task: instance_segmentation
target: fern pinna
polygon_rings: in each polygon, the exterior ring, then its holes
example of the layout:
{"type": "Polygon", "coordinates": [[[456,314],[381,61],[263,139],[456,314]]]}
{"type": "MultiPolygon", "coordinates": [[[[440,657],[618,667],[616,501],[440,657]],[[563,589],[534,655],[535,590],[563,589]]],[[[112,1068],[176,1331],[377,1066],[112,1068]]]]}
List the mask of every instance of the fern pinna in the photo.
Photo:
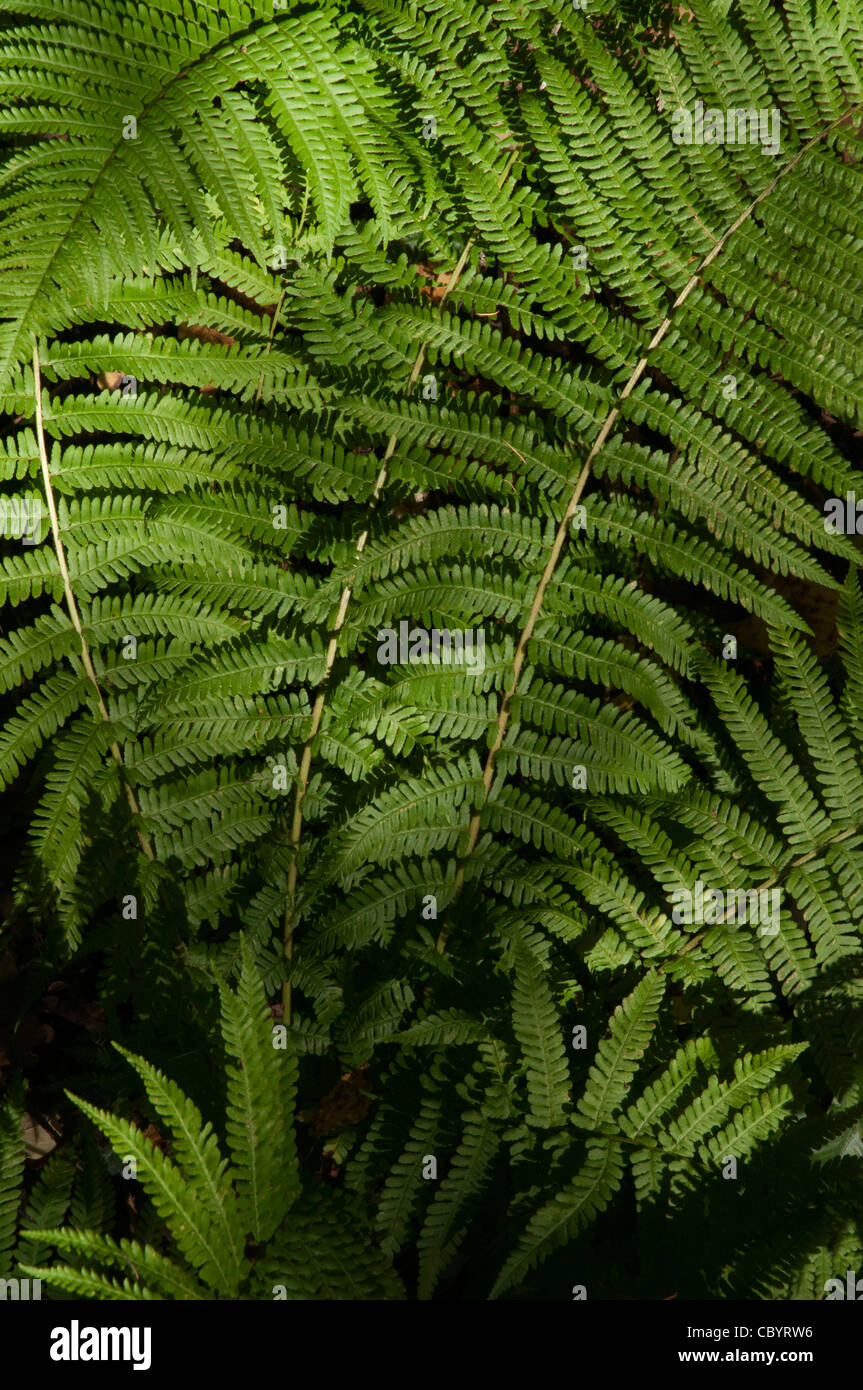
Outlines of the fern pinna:
{"type": "Polygon", "coordinates": [[[362,1209],[342,1193],[323,1193],[317,1185],[302,1193],[292,1119],[297,1058],[274,1046],[272,1025],[261,982],[246,956],[235,992],[221,985],[221,1029],[226,1059],[226,1130],[229,1158],[225,1159],[211,1124],[173,1082],[142,1058],[124,1053],[143,1081],[153,1109],[174,1136],[171,1157],[133,1124],[76,1098],[76,1103],[99,1127],[125,1162],[130,1162],[170,1236],[170,1254],[150,1245],[72,1227],[34,1231],[29,1240],[41,1240],[73,1257],[74,1263],[45,1269],[21,1262],[24,1276],[49,1278],[51,1285],[74,1295],[108,1299],[292,1298],[401,1297],[401,1287],[384,1256],[364,1238],[362,1209]]]}
{"type": "Polygon", "coordinates": [[[612,1297],[631,1287],[670,1295],[811,1296],[861,1254],[848,1163],[859,1133],[861,603],[856,539],[824,524],[824,503],[859,487],[853,442],[861,426],[859,248],[863,6],[697,0],[656,39],[621,46],[612,4],[542,3],[222,5],[218,14],[120,1],[106,23],[74,0],[58,16],[14,0],[0,49],[8,96],[2,375],[6,493],[40,528],[4,558],[3,682],[20,695],[0,742],[0,774],[36,797],[18,903],[59,925],[68,959],[97,959],[114,1006],[143,1007],[156,965],[177,996],[240,970],[240,932],[310,1076],[370,1065],[376,1098],[369,1117],[328,1143],[349,1189],[373,1208],[380,1241],[422,1298],[453,1288],[469,1296],[612,1297]],[[705,921],[680,920],[672,905],[701,886],[718,895],[780,894],[767,932],[718,909],[705,921]],[[818,661],[800,596],[818,590],[839,606],[841,658],[818,661]],[[786,1246],[761,1239],[765,1186],[795,1214],[786,1246]],[[682,1230],[707,1211],[705,1239],[670,1266],[663,1222],[682,1230]]]}

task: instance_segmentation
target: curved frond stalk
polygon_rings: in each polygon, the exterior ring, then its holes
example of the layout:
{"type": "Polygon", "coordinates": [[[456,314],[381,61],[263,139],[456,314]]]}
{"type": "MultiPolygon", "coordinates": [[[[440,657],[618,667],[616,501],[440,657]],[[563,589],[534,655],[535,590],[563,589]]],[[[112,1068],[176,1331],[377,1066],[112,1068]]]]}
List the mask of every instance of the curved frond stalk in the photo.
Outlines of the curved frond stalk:
{"type": "MultiPolygon", "coordinates": [[[[863,110],[863,103],[859,103],[850,112],[835,120],[806,143],[777,173],[775,177],[739,215],[715,243],[673,302],[667,314],[652,336],[645,352],[636,365],[604,421],[584,463],[557,529],[547,562],[538,583],[526,622],[519,637],[514,656],[510,681],[501,698],[497,716],[496,732],[487,755],[482,776],[484,800],[471,814],[464,850],[460,856],[450,908],[457,901],[463,886],[466,866],[477,845],[484,806],[488,800],[495,777],[497,759],[503,744],[509,723],[512,703],[518,688],[528,646],[533,636],[548,588],[555,574],[571,523],[591,474],[594,461],[608,439],[626,400],[632,394],[648,367],[651,353],[662,343],[672,326],[675,315],[699,284],[705,272],[718,257],[732,237],[808,153],[851,115],[863,110]]],[[[451,912],[441,927],[436,944],[437,953],[443,954],[452,928],[451,912]]]]}
{"type": "MultiPolygon", "coordinates": [[[[41,366],[38,345],[34,342],[33,359],[36,435],[43,481],[51,526],[53,543],[62,579],[65,599],[70,618],[81,644],[81,659],[88,679],[93,687],[97,707],[102,720],[109,723],[110,719],[82,625],[68,567],[55,499],[46,444],[43,418],[41,366]]],[[[122,777],[124,790],[131,813],[137,820],[140,816],[140,809],[133,791],[127,780],[122,777]]],[[[141,849],[149,860],[155,860],[154,851],[147,837],[139,827],[136,832],[141,849]]],[[[111,755],[123,775],[124,763],[119,744],[114,740],[110,745],[111,755]]]]}
{"type": "MultiPolygon", "coordinates": [[[[313,704],[308,735],[300,755],[289,843],[291,853],[287,881],[287,904],[284,923],[284,954],[288,964],[292,959],[298,873],[298,860],[303,824],[303,805],[308,787],[314,743],[319,731],[328,687],[353,591],[353,581],[344,587],[330,634],[326,655],[324,673],[313,704]]],[[[389,465],[399,441],[399,431],[393,431],[389,437],[370,500],[365,527],[357,540],[354,555],[355,566],[359,565],[369,537],[372,521],[387,481],[389,465]]],[[[476,241],[472,238],[465,245],[448,279],[438,302],[441,309],[457,288],[476,241]]],[[[424,342],[418,351],[404,389],[404,395],[409,396],[426,361],[427,346],[424,342]]],[[[291,985],[288,977],[283,986],[282,1000],[285,1022],[291,1024],[291,985]]],[[[518,157],[517,147],[510,155],[497,186],[503,188],[518,157]]]]}
{"type": "Polygon", "coordinates": [[[22,0],[0,43],[8,153],[0,171],[7,318],[0,326],[0,405],[13,423],[0,447],[0,488],[17,510],[48,469],[77,624],[54,547],[1,547],[0,685],[13,712],[0,734],[0,785],[39,783],[16,887],[25,910],[54,903],[68,944],[101,961],[101,999],[126,1001],[150,1104],[177,1131],[168,1156],[90,1097],[94,1117],[140,1165],[147,1202],[134,1248],[111,1242],[116,1192],[87,1125],[42,1171],[0,1182],[0,1258],[54,1274],[54,1287],[82,1297],[397,1297],[389,1256],[414,1273],[419,1297],[559,1297],[571,1268],[597,1298],[660,1289],[692,1297],[818,1297],[831,1266],[861,1257],[851,1154],[862,1153],[863,780],[858,775],[863,656],[853,432],[863,424],[859,221],[863,194],[863,0],[842,0],[841,19],[801,0],[695,0],[643,41],[610,0],[582,15],[566,0],[375,1],[268,16],[232,4],[180,15],[175,0],[91,12],[82,0],[22,0]],[[129,778],[156,860],[136,857],[146,908],[140,930],[114,931],[129,778]],[[143,1059],[158,1010],[171,1009],[185,1066],[183,1091],[143,1059]],[[838,602],[839,651],[825,660],[809,599],[838,602]],[[318,1214],[306,1201],[332,1163],[352,1198],[318,1214]],[[732,120],[716,143],[679,123],[698,104],[732,120]],[[788,1221],[780,1250],[761,1216],[765,1175],[788,1221]],[[717,1178],[726,1154],[746,1162],[737,1188],[717,1178]],[[294,1139],[295,1091],[311,1103],[302,1144],[294,1139]],[[609,1231],[622,1244],[616,1270],[595,1258],[609,1231]],[[456,286],[444,271],[467,243],[476,247],[456,286]],[[270,1021],[285,978],[286,1028],[270,1021]],[[513,145],[518,172],[496,185],[513,145]]]}

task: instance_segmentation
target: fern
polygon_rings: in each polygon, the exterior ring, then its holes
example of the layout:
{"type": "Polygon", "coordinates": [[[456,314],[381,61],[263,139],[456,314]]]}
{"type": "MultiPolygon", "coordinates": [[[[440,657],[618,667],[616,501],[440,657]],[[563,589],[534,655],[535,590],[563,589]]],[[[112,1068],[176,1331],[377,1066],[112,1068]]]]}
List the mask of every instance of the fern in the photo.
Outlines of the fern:
{"type": "MultiPolygon", "coordinates": [[[[627,51],[608,3],[586,16],[563,1],[415,6],[392,0],[259,11],[238,0],[194,16],[123,0],[104,21],[73,0],[60,16],[15,0],[0,40],[0,82],[6,91],[0,400],[10,422],[0,455],[5,502],[41,501],[37,545],[11,540],[0,560],[0,593],[11,616],[0,643],[9,714],[0,744],[2,788],[34,793],[15,904],[58,925],[62,961],[99,956],[105,997],[135,998],[149,972],[222,1001],[224,1130],[153,1062],[122,1048],[173,1139],[170,1155],[96,1102],[74,1102],[138,1167],[172,1250],[97,1229],[63,1237],[74,1262],[53,1270],[55,1288],[102,1297],[248,1296],[343,1297],[401,1291],[385,1260],[415,1247],[420,1297],[457,1287],[482,1297],[558,1288],[562,1246],[591,1264],[588,1230],[624,1209],[635,1231],[649,1230],[664,1202],[681,1229],[698,1200],[742,1231],[768,1156],[823,1151],[857,1125],[863,831],[859,704],[863,644],[856,540],[825,525],[823,501],[860,488],[850,442],[860,417],[859,246],[863,7],[695,0],[646,51],[627,51]],[[369,1065],[383,1078],[369,1118],[347,1125],[335,1148],[351,1196],[309,1195],[292,1133],[295,1086],[369,1065]],[[675,111],[776,112],[782,141],[770,158],[759,140],[676,141],[675,111]],[[697,888],[780,896],[776,931],[758,932],[723,908],[699,923],[676,918],[671,899],[697,888]],[[483,634],[481,664],[425,661],[411,633],[483,634]],[[383,1250],[335,1252],[336,1215],[370,1207],[383,1250]],[[804,595],[839,603],[840,658],[821,661],[804,595]],[[262,981],[283,996],[284,1056],[269,1045],[262,981]],[[572,1002],[584,997],[592,1065],[568,1046],[572,1002]],[[502,1233],[475,1261],[467,1231],[485,1220],[502,1233]],[[717,1173],[728,1156],[745,1174],[736,1208],[717,1173]],[[305,1230],[320,1262],[300,1269],[305,1230]],[[681,1036],[669,997],[693,1027],[681,1036]]],[[[794,1251],[762,1269],[742,1236],[739,1268],[709,1249],[690,1275],[697,1293],[810,1288],[825,1259],[857,1240],[845,1176],[807,1157],[805,1182],[825,1211],[794,1251]]]]}
{"type": "MultiPolygon", "coordinates": [[[[228,1057],[226,1110],[229,1158],[222,1157],[215,1133],[190,1099],[145,1060],[120,1049],[142,1079],[155,1113],[173,1136],[170,1157],[135,1125],[73,1096],[74,1101],[110,1141],[117,1155],[135,1162],[137,1175],[177,1248],[168,1254],[137,1242],[113,1240],[93,1230],[38,1230],[29,1239],[40,1239],[92,1263],[78,1267],[21,1265],[25,1272],[78,1296],[110,1298],[169,1298],[306,1297],[303,1270],[307,1240],[314,1239],[322,1267],[332,1263],[344,1269],[350,1292],[335,1278],[336,1292],[326,1289],[319,1296],[349,1297],[397,1296],[398,1282],[381,1256],[365,1249],[359,1239],[345,1251],[344,1231],[313,1189],[303,1195],[293,1131],[295,1057],[275,1046],[263,988],[246,951],[236,992],[222,985],[222,1031],[228,1057]],[[265,1288],[278,1271],[286,1292],[265,1288]]],[[[43,1220],[54,1211],[42,1205],[43,1220]]]]}

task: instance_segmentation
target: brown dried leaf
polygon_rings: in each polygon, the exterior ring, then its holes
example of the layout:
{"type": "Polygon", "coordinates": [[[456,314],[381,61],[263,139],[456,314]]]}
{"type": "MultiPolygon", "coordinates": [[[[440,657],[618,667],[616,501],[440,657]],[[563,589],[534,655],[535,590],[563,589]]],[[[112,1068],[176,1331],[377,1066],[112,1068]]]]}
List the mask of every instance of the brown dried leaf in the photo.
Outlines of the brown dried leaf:
{"type": "Polygon", "coordinates": [[[322,1098],[314,1115],[313,1128],[318,1135],[325,1135],[339,1128],[356,1124],[364,1118],[372,1103],[372,1097],[364,1093],[370,1085],[367,1063],[352,1073],[345,1074],[335,1087],[322,1098]]]}
{"type": "Polygon", "coordinates": [[[121,371],[102,371],[97,378],[97,383],[101,388],[111,391],[118,389],[123,381],[126,374],[121,371]]]}

